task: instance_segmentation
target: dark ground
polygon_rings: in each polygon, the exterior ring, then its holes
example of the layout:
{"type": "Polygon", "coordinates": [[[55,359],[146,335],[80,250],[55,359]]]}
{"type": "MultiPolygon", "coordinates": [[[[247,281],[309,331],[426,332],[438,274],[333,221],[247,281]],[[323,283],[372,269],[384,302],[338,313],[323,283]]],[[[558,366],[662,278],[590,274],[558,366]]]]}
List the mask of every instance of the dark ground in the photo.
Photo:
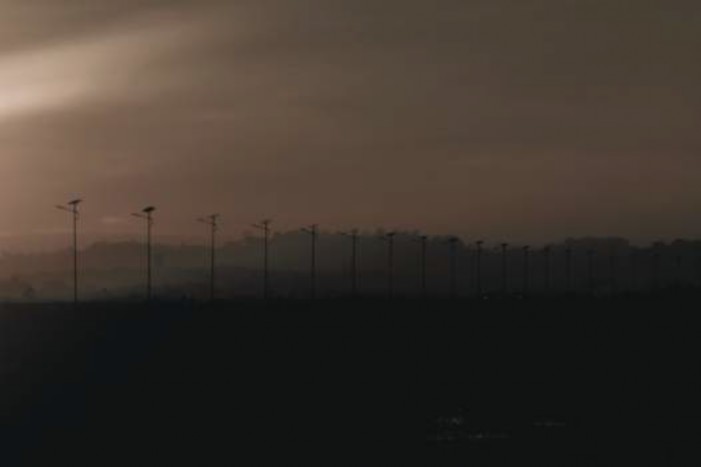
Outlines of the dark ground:
{"type": "Polygon", "coordinates": [[[0,310],[0,369],[2,373],[0,465],[193,466],[417,465],[430,466],[546,466],[699,465],[698,443],[701,418],[699,299],[664,296],[620,299],[579,299],[471,302],[341,302],[228,303],[212,307],[181,303],[146,306],[90,303],[77,312],[66,306],[9,305],[0,310]]]}

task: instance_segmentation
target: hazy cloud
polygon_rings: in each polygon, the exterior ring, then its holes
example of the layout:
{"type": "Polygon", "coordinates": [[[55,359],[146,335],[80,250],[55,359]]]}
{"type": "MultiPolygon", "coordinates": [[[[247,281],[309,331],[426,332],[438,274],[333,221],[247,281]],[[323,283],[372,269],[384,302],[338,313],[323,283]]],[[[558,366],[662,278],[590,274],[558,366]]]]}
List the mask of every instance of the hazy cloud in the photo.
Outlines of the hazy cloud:
{"type": "Polygon", "coordinates": [[[483,236],[550,237],[578,233],[633,235],[640,238],[697,234],[701,229],[695,210],[701,191],[691,174],[701,169],[699,122],[701,62],[694,59],[701,29],[701,9],[695,1],[497,0],[383,1],[357,0],[141,1],[97,2],[40,0],[5,2],[0,7],[0,154],[0,167],[8,177],[0,207],[18,231],[53,227],[61,218],[52,218],[41,208],[78,192],[88,199],[85,224],[97,232],[108,232],[98,212],[127,213],[144,203],[162,206],[160,228],[176,234],[198,232],[191,220],[209,210],[222,212],[235,232],[262,215],[289,226],[315,221],[331,226],[399,226],[483,236]],[[32,193],[18,202],[16,193],[32,193]]]}

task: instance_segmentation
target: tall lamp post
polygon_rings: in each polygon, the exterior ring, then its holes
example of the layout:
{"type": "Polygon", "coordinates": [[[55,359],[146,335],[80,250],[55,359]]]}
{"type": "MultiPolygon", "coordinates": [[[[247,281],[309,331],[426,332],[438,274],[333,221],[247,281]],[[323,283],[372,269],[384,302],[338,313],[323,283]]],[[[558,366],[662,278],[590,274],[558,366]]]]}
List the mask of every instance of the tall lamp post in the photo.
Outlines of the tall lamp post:
{"type": "Polygon", "coordinates": [[[311,242],[310,261],[310,298],[315,300],[316,296],[316,247],[318,235],[318,224],[313,224],[308,227],[302,229],[302,231],[310,235],[311,242]]]}
{"type": "Polygon", "coordinates": [[[357,229],[354,229],[349,232],[343,232],[340,234],[350,238],[351,242],[351,255],[350,259],[351,261],[350,265],[351,269],[350,274],[351,272],[351,297],[355,298],[357,295],[357,253],[358,239],[359,237],[357,229]]]}
{"type": "Polygon", "coordinates": [[[551,286],[551,266],[550,261],[551,249],[550,245],[546,245],[543,249],[544,271],[544,289],[545,293],[549,293],[551,286]]]}
{"type": "Polygon", "coordinates": [[[146,292],[147,300],[150,301],[152,297],[152,229],[154,221],[153,218],[153,212],[157,209],[152,206],[148,206],[139,213],[133,213],[132,216],[144,219],[146,224],[146,245],[147,267],[147,290],[146,292]]]}
{"type": "Polygon", "coordinates": [[[219,228],[219,221],[220,215],[216,214],[213,214],[204,218],[199,218],[198,221],[207,225],[210,227],[210,301],[214,301],[216,297],[216,277],[215,273],[216,263],[216,234],[219,228]]]}
{"type": "Polygon", "coordinates": [[[572,247],[568,245],[565,250],[566,284],[566,292],[569,293],[573,292],[573,276],[572,272],[573,264],[572,265],[573,259],[573,251],[572,247]]]}
{"type": "Polygon", "coordinates": [[[475,280],[477,297],[481,299],[482,293],[482,256],[484,241],[480,240],[476,242],[476,247],[475,270],[475,280]]]}
{"type": "Polygon", "coordinates": [[[257,224],[251,225],[255,228],[263,232],[263,245],[264,249],[263,262],[263,295],[266,300],[269,298],[269,245],[271,228],[270,228],[272,220],[266,219],[257,224]]]}
{"type": "Polygon", "coordinates": [[[454,300],[457,296],[457,247],[460,240],[456,237],[452,237],[448,239],[450,251],[450,278],[449,276],[450,284],[450,298],[454,300]]]}
{"type": "Polygon", "coordinates": [[[523,248],[523,292],[524,296],[528,295],[530,291],[530,246],[526,244],[523,248]]]}
{"type": "Polygon", "coordinates": [[[387,294],[388,298],[392,298],[394,294],[394,243],[396,235],[396,232],[390,232],[379,238],[387,242],[387,294]]]}
{"type": "Polygon", "coordinates": [[[595,252],[592,248],[587,251],[588,273],[588,290],[590,295],[594,294],[595,288],[595,252]]]}
{"type": "Polygon", "coordinates": [[[618,290],[617,265],[617,251],[613,248],[609,256],[609,275],[610,281],[611,295],[617,295],[618,290]]]}
{"type": "Polygon", "coordinates": [[[419,252],[420,258],[420,284],[421,294],[424,299],[427,295],[427,263],[428,237],[427,235],[421,235],[415,239],[419,242],[420,248],[419,252]]]}
{"type": "Polygon", "coordinates": [[[502,293],[506,296],[508,293],[508,270],[507,259],[508,243],[503,243],[500,245],[501,251],[501,258],[502,266],[501,264],[502,286],[502,293]]]}
{"type": "Polygon", "coordinates": [[[79,216],[79,211],[78,207],[82,200],[80,199],[76,199],[69,202],[65,205],[57,205],[55,208],[68,212],[72,215],[73,243],[73,298],[74,306],[78,306],[78,239],[77,228],[79,216]]]}

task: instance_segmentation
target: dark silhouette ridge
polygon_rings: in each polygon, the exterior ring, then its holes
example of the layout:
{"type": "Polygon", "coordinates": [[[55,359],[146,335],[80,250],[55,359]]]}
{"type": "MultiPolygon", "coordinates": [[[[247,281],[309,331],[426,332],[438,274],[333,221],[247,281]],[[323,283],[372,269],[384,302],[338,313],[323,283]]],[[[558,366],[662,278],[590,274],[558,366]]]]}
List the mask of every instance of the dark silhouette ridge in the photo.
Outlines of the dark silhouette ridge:
{"type": "MultiPolygon", "coordinates": [[[[345,234],[318,231],[315,242],[313,271],[309,259],[309,239],[303,231],[275,233],[275,257],[270,261],[268,251],[273,231],[262,226],[262,239],[249,237],[219,245],[184,245],[149,244],[147,230],[146,247],[147,290],[148,286],[148,263],[159,280],[154,293],[165,298],[185,296],[204,300],[212,298],[213,278],[217,284],[217,298],[228,299],[256,295],[271,298],[268,276],[274,271],[276,278],[276,297],[310,296],[310,278],[313,272],[314,296],[322,297],[395,295],[399,297],[445,296],[488,296],[517,294],[544,295],[578,294],[615,295],[655,289],[694,288],[701,285],[701,242],[680,240],[648,247],[633,246],[621,239],[593,238],[569,239],[562,243],[549,245],[536,255],[531,245],[526,253],[524,245],[486,250],[477,241],[466,245],[456,237],[423,235],[415,232],[393,232],[391,246],[385,232],[345,234]],[[205,268],[201,260],[209,255],[209,267],[205,268]],[[363,244],[363,255],[358,257],[357,248],[363,244]],[[214,257],[216,265],[215,275],[212,270],[214,257]]],[[[0,300],[70,300],[75,298],[75,287],[66,280],[68,265],[74,270],[78,251],[72,248],[69,261],[67,252],[27,254],[5,254],[0,261],[0,300]],[[33,290],[27,295],[8,279],[15,276],[33,290]]],[[[81,264],[81,298],[85,300],[116,299],[134,299],[143,295],[134,279],[143,271],[143,244],[132,242],[108,243],[101,242],[79,249],[81,264]]]]}

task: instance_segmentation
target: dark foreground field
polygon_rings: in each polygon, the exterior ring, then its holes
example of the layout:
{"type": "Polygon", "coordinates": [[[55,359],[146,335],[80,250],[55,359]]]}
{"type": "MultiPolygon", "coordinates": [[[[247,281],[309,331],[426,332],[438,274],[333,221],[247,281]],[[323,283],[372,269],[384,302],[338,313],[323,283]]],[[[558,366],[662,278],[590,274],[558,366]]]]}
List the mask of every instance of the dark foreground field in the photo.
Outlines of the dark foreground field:
{"type": "Polygon", "coordinates": [[[0,369],[2,373],[0,465],[193,466],[417,465],[434,466],[551,466],[697,465],[701,415],[699,300],[668,297],[620,299],[487,302],[328,302],[232,303],[209,307],[183,303],[146,306],[92,303],[75,312],[68,306],[9,305],[0,311],[0,369]]]}

